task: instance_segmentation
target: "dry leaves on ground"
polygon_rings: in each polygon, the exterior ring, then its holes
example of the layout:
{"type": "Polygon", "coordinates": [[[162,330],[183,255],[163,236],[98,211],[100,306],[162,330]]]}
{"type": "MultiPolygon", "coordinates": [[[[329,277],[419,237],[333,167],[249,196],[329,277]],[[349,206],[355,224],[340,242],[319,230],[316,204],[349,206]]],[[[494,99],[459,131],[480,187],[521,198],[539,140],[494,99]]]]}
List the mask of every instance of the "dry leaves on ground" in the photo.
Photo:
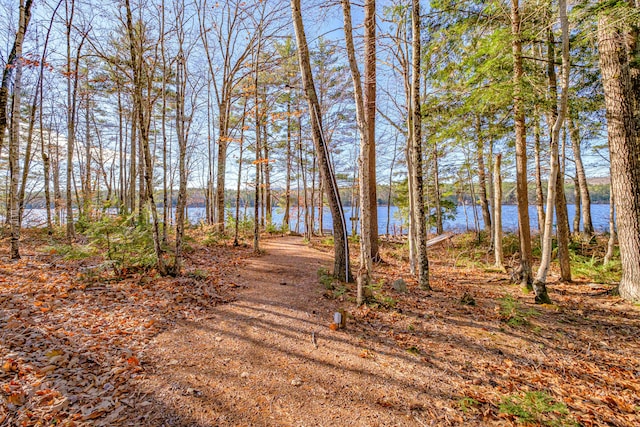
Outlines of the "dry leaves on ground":
{"type": "Polygon", "coordinates": [[[154,425],[154,396],[146,395],[136,387],[148,368],[144,357],[150,338],[180,319],[198,320],[204,318],[211,308],[232,298],[234,268],[245,254],[241,249],[200,247],[197,253],[188,255],[185,277],[175,278],[161,277],[152,272],[133,274],[121,280],[116,280],[108,275],[92,274],[92,269],[77,262],[65,261],[53,255],[45,255],[25,249],[22,261],[8,262],[5,254],[0,254],[0,364],[0,425],[32,426],[41,425],[154,425]]]}

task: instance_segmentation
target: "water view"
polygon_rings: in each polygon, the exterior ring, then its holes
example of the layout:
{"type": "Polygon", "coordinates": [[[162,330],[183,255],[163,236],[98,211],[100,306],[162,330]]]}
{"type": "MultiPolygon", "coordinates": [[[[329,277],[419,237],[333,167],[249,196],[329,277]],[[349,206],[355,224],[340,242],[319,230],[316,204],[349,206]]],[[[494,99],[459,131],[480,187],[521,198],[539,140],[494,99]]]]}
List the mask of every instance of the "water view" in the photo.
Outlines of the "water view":
{"type": "MultiPolygon", "coordinates": [[[[455,217],[444,221],[444,230],[455,232],[474,231],[477,223],[479,228],[483,227],[482,215],[479,207],[470,206],[458,206],[455,217]]],[[[407,225],[403,220],[397,207],[378,206],[378,226],[380,234],[386,234],[388,229],[389,234],[405,234],[407,225]]],[[[608,231],[609,223],[609,204],[593,204],[591,208],[592,219],[595,230],[599,232],[608,231]]],[[[518,226],[517,205],[504,205],[502,211],[503,227],[505,231],[516,231],[518,226]]],[[[46,213],[44,209],[26,209],[23,224],[27,227],[36,227],[44,225],[46,221],[46,213]]],[[[290,213],[290,227],[292,231],[304,232],[304,209],[293,208],[290,213]]],[[[191,223],[195,224],[205,219],[205,209],[201,207],[189,207],[188,212],[188,218],[191,223]]],[[[357,212],[350,207],[345,207],[345,215],[347,222],[347,231],[351,235],[354,225],[358,229],[357,221],[349,220],[357,217],[357,212]]],[[[323,214],[323,220],[322,229],[327,230],[332,229],[332,219],[329,209],[325,208],[323,214]]],[[[532,231],[538,230],[537,215],[535,206],[529,206],[529,213],[532,231]]],[[[280,208],[273,208],[273,223],[281,227],[284,213],[280,208]]],[[[573,218],[575,214],[575,205],[571,204],[568,208],[570,227],[573,227],[573,218]]],[[[319,223],[316,210],[315,228],[319,228],[319,223]]],[[[251,216],[253,212],[252,207],[247,215],[251,216]]],[[[232,214],[236,211],[232,209],[228,212],[232,214]]]]}

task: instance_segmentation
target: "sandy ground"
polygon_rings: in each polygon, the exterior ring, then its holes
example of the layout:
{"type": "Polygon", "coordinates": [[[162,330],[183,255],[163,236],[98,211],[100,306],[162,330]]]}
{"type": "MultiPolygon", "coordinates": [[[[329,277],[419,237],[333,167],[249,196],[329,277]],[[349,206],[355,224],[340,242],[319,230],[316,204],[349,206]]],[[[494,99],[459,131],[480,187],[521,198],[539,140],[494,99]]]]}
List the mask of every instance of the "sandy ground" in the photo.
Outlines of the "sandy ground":
{"type": "Polygon", "coordinates": [[[335,307],[322,295],[323,289],[317,279],[317,269],[331,265],[330,256],[304,245],[299,237],[288,237],[263,242],[264,255],[250,260],[240,271],[239,282],[247,287],[237,295],[237,301],[219,307],[216,315],[200,321],[185,323],[156,337],[149,355],[158,369],[148,380],[157,397],[167,404],[168,425],[216,426],[225,425],[335,426],[340,425],[427,425],[426,418],[446,418],[446,412],[437,417],[429,403],[434,393],[443,393],[436,372],[431,372],[419,358],[400,351],[393,345],[372,349],[366,338],[351,330],[349,321],[346,330],[332,331],[329,327],[335,307]],[[424,415],[427,403],[431,408],[431,415],[424,415]]]}

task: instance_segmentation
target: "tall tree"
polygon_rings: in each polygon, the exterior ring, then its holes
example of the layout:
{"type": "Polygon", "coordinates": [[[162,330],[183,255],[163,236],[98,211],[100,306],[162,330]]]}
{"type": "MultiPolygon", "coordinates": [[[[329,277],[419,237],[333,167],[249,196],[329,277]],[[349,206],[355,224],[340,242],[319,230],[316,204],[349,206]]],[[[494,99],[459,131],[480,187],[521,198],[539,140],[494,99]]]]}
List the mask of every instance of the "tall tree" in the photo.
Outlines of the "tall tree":
{"type": "Polygon", "coordinates": [[[497,154],[494,163],[493,183],[494,189],[494,201],[493,205],[494,209],[493,223],[494,239],[494,244],[495,266],[504,271],[503,248],[503,244],[502,240],[503,236],[502,225],[502,190],[501,167],[502,154],[497,154]]]}
{"type": "Polygon", "coordinates": [[[429,275],[429,268],[426,241],[427,240],[425,207],[424,200],[423,169],[422,140],[422,112],[420,98],[421,58],[421,27],[420,0],[412,0],[412,68],[411,101],[412,107],[411,111],[412,129],[413,127],[411,146],[411,163],[413,170],[411,177],[413,184],[413,197],[414,203],[413,207],[415,222],[417,266],[418,285],[425,290],[430,290],[429,275]]]}
{"type": "Polygon", "coordinates": [[[291,0],[291,10],[298,51],[298,55],[304,92],[307,98],[310,117],[312,135],[321,176],[331,212],[333,221],[334,241],[334,275],[349,281],[351,277],[351,273],[349,269],[349,253],[345,220],[342,205],[329,155],[327,144],[323,134],[320,108],[312,76],[309,52],[301,14],[300,0],[291,0]]]}
{"type": "MultiPolygon", "coordinates": [[[[378,240],[377,189],[376,166],[376,134],[375,129],[376,107],[376,71],[377,67],[376,60],[376,0],[364,0],[364,118],[367,136],[366,143],[368,152],[366,158],[361,156],[362,162],[368,161],[367,176],[368,184],[366,189],[369,193],[366,208],[369,212],[369,238],[370,244],[368,250],[371,258],[375,261],[380,259],[378,240]]],[[[366,188],[361,186],[361,192],[366,188]]]]}
{"type": "Polygon", "coordinates": [[[149,141],[149,130],[152,105],[149,92],[152,79],[147,67],[151,67],[142,56],[143,35],[140,26],[134,26],[130,4],[130,0],[125,0],[126,27],[133,79],[133,96],[135,116],[134,120],[138,125],[139,135],[144,157],[144,177],[146,194],[139,196],[145,198],[151,210],[154,246],[157,262],[158,271],[162,274],[168,273],[163,257],[164,252],[161,246],[161,238],[159,230],[159,222],[156,204],[154,198],[153,172],[152,159],[149,141]]]}
{"type": "Polygon", "coordinates": [[[621,296],[629,301],[640,301],[640,151],[634,116],[634,94],[630,72],[629,57],[625,44],[628,33],[621,22],[610,10],[605,9],[599,12],[597,34],[600,65],[605,96],[609,149],[611,161],[611,188],[615,202],[618,227],[618,238],[622,268],[622,275],[618,289],[621,296]]]}
{"type": "Polygon", "coordinates": [[[8,123],[8,117],[7,113],[9,101],[10,87],[13,78],[13,74],[17,67],[18,62],[22,60],[22,47],[24,40],[24,33],[21,33],[20,28],[24,13],[25,25],[25,33],[31,15],[31,10],[32,0],[27,0],[26,3],[20,0],[19,27],[6,63],[2,73],[2,79],[0,85],[0,152],[1,154],[8,123]]]}
{"type": "MultiPolygon", "coordinates": [[[[13,94],[11,106],[11,126],[9,138],[9,165],[10,183],[9,196],[10,200],[9,219],[11,231],[10,246],[10,259],[20,259],[19,242],[21,226],[18,187],[20,176],[19,158],[20,152],[20,129],[21,117],[20,113],[22,84],[22,55],[24,39],[30,19],[32,1],[28,0],[25,2],[21,0],[19,10],[19,22],[13,49],[14,56],[5,68],[15,67],[16,71],[13,86],[13,94]]],[[[6,105],[0,105],[3,115],[6,114],[6,105]]],[[[0,128],[0,132],[4,135],[5,129],[0,128]]]]}
{"type": "Polygon", "coordinates": [[[202,41],[209,71],[213,82],[216,101],[218,108],[218,141],[215,202],[215,224],[218,232],[224,232],[225,216],[225,184],[227,151],[230,138],[230,131],[231,109],[236,93],[236,89],[242,78],[242,69],[250,54],[255,43],[258,32],[250,29],[247,20],[247,9],[244,1],[228,1],[211,5],[205,0],[198,0],[196,7],[200,29],[200,37],[202,41]],[[217,59],[211,41],[212,37],[221,58],[217,59]]]}
{"type": "Polygon", "coordinates": [[[78,88],[78,68],[80,55],[85,38],[83,37],[77,48],[75,59],[75,64],[72,55],[71,46],[73,23],[76,5],[74,0],[65,0],[66,50],[66,67],[67,89],[67,147],[66,170],[66,236],[69,241],[75,240],[75,232],[73,211],[72,188],[73,162],[73,153],[75,146],[77,86],[78,88]]]}
{"type": "MultiPolygon", "coordinates": [[[[574,157],[577,178],[579,190],[580,204],[583,227],[583,232],[586,236],[590,236],[594,234],[594,230],[591,215],[591,203],[586,174],[582,159],[580,128],[576,124],[576,120],[573,111],[567,119],[574,157]]],[[[578,233],[578,230],[573,231],[578,233]]]]}
{"type": "Polygon", "coordinates": [[[512,44],[513,58],[513,111],[515,126],[516,182],[516,190],[518,210],[518,224],[520,243],[520,265],[516,273],[516,279],[529,289],[533,281],[532,270],[532,254],[530,224],[528,208],[527,161],[526,128],[524,105],[524,101],[522,93],[523,75],[522,33],[519,0],[512,0],[511,11],[512,44]]]}
{"type": "MultiPolygon", "coordinates": [[[[365,103],[359,70],[356,60],[352,29],[351,10],[349,0],[342,0],[344,23],[345,38],[348,58],[352,76],[356,109],[356,120],[360,137],[359,174],[360,235],[360,268],[357,279],[357,304],[361,305],[364,301],[364,293],[370,282],[372,271],[372,244],[373,240],[371,223],[373,206],[370,199],[371,193],[369,189],[370,183],[371,164],[369,160],[370,152],[369,146],[373,143],[369,126],[365,110],[365,103]]],[[[375,115],[375,100],[374,103],[374,111],[375,115]]]]}
{"type": "Polygon", "coordinates": [[[492,239],[492,225],[489,201],[487,195],[487,185],[484,158],[485,142],[482,127],[482,123],[480,115],[476,113],[475,117],[476,137],[476,157],[479,182],[479,197],[484,225],[490,239],[492,239]]]}
{"type": "MultiPolygon", "coordinates": [[[[560,131],[563,125],[567,109],[569,81],[569,30],[567,14],[566,0],[559,0],[559,16],[562,32],[562,92],[560,102],[551,132],[551,140],[550,155],[551,167],[548,182],[546,215],[543,233],[544,234],[541,261],[533,286],[536,303],[551,303],[546,288],[546,279],[550,267],[552,247],[553,217],[553,210],[557,203],[557,197],[559,173],[560,169],[558,147],[559,147],[560,131]]],[[[552,88],[552,102],[557,105],[558,100],[552,88]]],[[[555,77],[553,77],[551,86],[555,86],[555,77]]],[[[551,68],[556,66],[550,63],[551,68]]]]}

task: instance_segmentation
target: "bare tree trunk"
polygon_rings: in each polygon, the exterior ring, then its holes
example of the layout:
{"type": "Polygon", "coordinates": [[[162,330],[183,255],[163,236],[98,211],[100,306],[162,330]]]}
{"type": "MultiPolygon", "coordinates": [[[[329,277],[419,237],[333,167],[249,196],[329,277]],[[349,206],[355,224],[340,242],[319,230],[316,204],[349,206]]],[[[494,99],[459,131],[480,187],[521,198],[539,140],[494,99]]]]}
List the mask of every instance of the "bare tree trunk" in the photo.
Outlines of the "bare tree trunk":
{"type": "Polygon", "coordinates": [[[286,151],[286,164],[285,187],[285,205],[283,221],[283,230],[290,231],[290,220],[291,198],[290,194],[291,192],[292,158],[293,154],[292,152],[291,118],[291,92],[287,96],[287,108],[286,151]]]}
{"type": "Polygon", "coordinates": [[[397,147],[398,139],[397,134],[394,142],[393,155],[389,170],[389,190],[387,200],[387,211],[386,234],[388,239],[390,234],[391,212],[391,206],[393,181],[393,177],[394,169],[397,158],[397,147]]]}
{"type": "Polygon", "coordinates": [[[494,244],[495,266],[503,271],[505,270],[504,263],[503,249],[502,212],[502,190],[501,167],[501,154],[497,154],[495,158],[493,175],[494,199],[494,214],[493,218],[494,244]]]}
{"type": "Polygon", "coordinates": [[[53,233],[53,228],[51,211],[50,170],[50,159],[48,153],[50,150],[50,140],[52,131],[50,127],[48,132],[49,144],[49,149],[45,148],[43,114],[43,97],[44,75],[44,71],[47,60],[47,51],[50,35],[54,20],[58,10],[62,3],[62,0],[60,0],[53,12],[51,17],[44,44],[39,73],[38,89],[40,101],[39,108],[39,128],[41,155],[43,163],[43,169],[44,187],[46,210],[48,235],[53,233]]]}
{"type": "Polygon", "coordinates": [[[607,122],[612,181],[611,186],[617,214],[618,236],[622,267],[622,276],[618,289],[622,298],[631,301],[640,301],[640,153],[633,107],[634,98],[627,54],[624,46],[626,33],[617,25],[617,20],[605,11],[600,13],[598,21],[598,44],[607,118],[607,122]]]}
{"type": "MultiPolygon", "coordinates": [[[[360,137],[360,153],[358,161],[359,174],[360,234],[360,268],[357,279],[357,305],[362,305],[365,301],[365,290],[369,288],[372,272],[372,260],[377,254],[372,253],[372,237],[371,233],[373,228],[371,225],[373,206],[370,198],[372,193],[369,188],[371,182],[369,178],[371,164],[369,160],[371,139],[372,132],[367,121],[372,116],[367,116],[369,105],[365,105],[365,99],[362,88],[360,74],[356,60],[353,39],[351,13],[349,0],[342,0],[346,44],[354,91],[357,124],[360,137]]],[[[370,0],[365,8],[365,13],[371,13],[370,9],[372,5],[375,13],[375,3],[370,0]]],[[[374,96],[373,102],[374,108],[373,114],[375,115],[375,80],[373,84],[374,96]]],[[[371,82],[366,81],[365,86],[368,90],[372,89],[366,84],[371,82]]],[[[375,63],[375,47],[374,45],[373,59],[375,63]]],[[[369,24],[365,17],[365,27],[369,24]]],[[[374,39],[367,41],[375,43],[374,39]]],[[[367,57],[365,63],[371,59],[367,57]]],[[[375,64],[373,64],[374,72],[375,74],[375,64]]]]}
{"type": "MultiPolygon", "coordinates": [[[[9,198],[10,202],[9,215],[9,221],[11,230],[10,245],[10,259],[20,259],[19,243],[21,223],[20,222],[20,215],[18,185],[20,173],[19,163],[20,117],[20,109],[22,85],[22,48],[24,39],[30,19],[32,2],[27,0],[26,4],[21,0],[19,14],[19,24],[15,39],[14,48],[15,55],[12,61],[7,63],[7,68],[15,67],[16,71],[13,86],[13,94],[11,110],[11,122],[9,140],[9,169],[10,185],[9,198]]],[[[3,116],[5,113],[6,104],[0,106],[3,110],[3,116]]],[[[5,128],[0,130],[4,134],[5,128]]]]}
{"type": "MultiPolygon", "coordinates": [[[[560,136],[560,131],[563,124],[567,109],[569,82],[569,32],[566,5],[566,0],[560,0],[559,7],[559,16],[562,32],[562,91],[558,113],[552,128],[550,153],[551,159],[551,167],[548,185],[547,197],[547,205],[541,261],[533,286],[536,303],[546,304],[551,302],[546,289],[546,280],[551,261],[553,216],[554,203],[558,203],[557,197],[559,173],[559,165],[558,144],[560,136]]],[[[558,102],[555,87],[555,65],[550,63],[550,84],[553,104],[558,102]]],[[[550,50],[553,41],[550,36],[550,50]]],[[[560,202],[565,197],[562,192],[560,202]]],[[[562,220],[567,221],[566,215],[562,220]]],[[[557,218],[559,223],[562,218],[557,218]]],[[[559,239],[565,237],[559,235],[559,239]]]]}
{"type": "Polygon", "coordinates": [[[227,101],[224,101],[220,106],[218,141],[218,150],[217,157],[218,161],[216,175],[216,215],[215,224],[217,232],[224,233],[225,217],[224,207],[225,205],[224,195],[226,166],[226,155],[228,142],[226,138],[228,138],[227,132],[228,124],[228,113],[227,101]]]}
{"type": "Polygon", "coordinates": [[[262,38],[259,37],[254,59],[254,84],[255,134],[255,161],[256,171],[255,188],[254,211],[254,227],[253,246],[254,252],[258,253],[259,251],[260,226],[258,217],[259,211],[261,189],[260,184],[261,172],[260,174],[262,162],[260,158],[262,151],[260,129],[261,131],[260,103],[258,91],[259,85],[259,63],[262,38]]]}
{"type": "MultiPolygon", "coordinates": [[[[142,77],[142,67],[140,55],[136,46],[136,37],[129,0],[125,0],[126,16],[126,27],[129,40],[129,45],[133,75],[133,97],[137,112],[136,119],[140,128],[140,142],[143,148],[145,169],[144,176],[146,183],[146,198],[148,201],[151,209],[153,224],[153,231],[154,249],[156,254],[158,271],[163,275],[167,274],[167,270],[164,262],[159,230],[157,208],[154,200],[153,189],[153,171],[149,144],[147,120],[143,107],[143,89],[144,83],[142,77]]],[[[132,191],[134,191],[132,182],[132,191]]],[[[150,110],[147,114],[151,114],[150,110]]]]}
{"type": "Polygon", "coordinates": [[[376,103],[376,0],[365,0],[364,5],[364,94],[363,102],[364,110],[364,124],[367,134],[366,143],[368,152],[366,158],[361,158],[362,163],[368,159],[367,176],[368,183],[366,187],[361,185],[361,191],[369,191],[366,209],[369,211],[368,225],[369,229],[369,244],[368,252],[372,260],[376,262],[380,260],[378,240],[377,189],[376,166],[376,142],[375,127],[376,103]]]}
{"type": "MultiPolygon", "coordinates": [[[[36,88],[29,111],[28,130],[27,132],[26,145],[24,152],[24,159],[18,194],[18,205],[20,226],[22,223],[24,209],[27,183],[32,157],[33,139],[33,135],[35,124],[35,117],[37,109],[39,91],[36,88]]],[[[37,82],[35,86],[39,86],[39,82],[37,82]]],[[[16,72],[16,78],[19,76],[16,72]]]]}
{"type": "Polygon", "coordinates": [[[426,243],[426,218],[424,208],[424,202],[422,140],[421,134],[422,120],[420,97],[421,55],[421,42],[420,37],[421,31],[420,0],[412,0],[412,92],[413,134],[411,158],[414,169],[413,179],[414,183],[414,202],[416,235],[417,239],[418,283],[421,289],[430,291],[429,274],[429,268],[426,243]]]}
{"type": "Polygon", "coordinates": [[[535,170],[536,196],[536,203],[537,215],[540,244],[542,248],[544,238],[543,227],[545,222],[544,199],[542,184],[541,162],[540,153],[541,149],[540,126],[540,117],[537,108],[534,119],[535,120],[534,129],[534,148],[535,170]]]}
{"type": "MultiPolygon", "coordinates": [[[[323,190],[324,192],[322,181],[319,181],[318,198],[318,221],[319,225],[318,228],[318,232],[320,236],[323,236],[324,230],[323,211],[324,205],[323,190]]],[[[346,219],[345,217],[345,221],[346,223],[346,219]]]]}
{"type": "Polygon", "coordinates": [[[60,182],[60,147],[59,140],[60,136],[57,122],[55,128],[56,132],[55,153],[51,153],[50,155],[53,155],[53,163],[52,168],[53,172],[52,175],[53,181],[54,199],[55,221],[58,226],[62,226],[62,196],[60,182]]]}
{"type": "MultiPolygon", "coordinates": [[[[47,145],[51,146],[50,145],[50,140],[46,146],[45,143],[43,117],[43,105],[41,100],[40,106],[39,123],[40,143],[41,155],[43,163],[43,169],[44,187],[46,211],[47,225],[48,234],[51,235],[53,232],[53,226],[51,208],[51,187],[50,183],[51,177],[51,173],[50,158],[48,153],[47,145]]],[[[41,79],[39,91],[42,99],[42,81],[41,79]]],[[[49,140],[52,132],[50,128],[48,131],[49,140]]]]}
{"type": "Polygon", "coordinates": [[[615,218],[615,205],[613,193],[612,189],[610,190],[609,211],[609,237],[607,246],[607,250],[602,264],[606,265],[610,262],[613,257],[616,239],[615,218]]]}
{"type": "MultiPolygon", "coordinates": [[[[85,168],[83,192],[83,214],[86,221],[90,221],[91,199],[91,161],[92,163],[91,144],[90,119],[90,103],[88,89],[85,99],[85,127],[86,125],[85,134],[85,168]]],[[[86,83],[88,87],[88,81],[86,83]]]]}
{"type": "Polygon", "coordinates": [[[67,133],[66,196],[66,234],[67,240],[71,242],[75,239],[75,233],[73,213],[72,187],[73,165],[73,152],[75,145],[75,129],[76,107],[76,100],[78,77],[77,73],[82,43],[78,46],[74,67],[72,70],[71,43],[71,33],[75,8],[75,1],[71,0],[71,10],[67,0],[66,5],[66,16],[67,62],[66,66],[67,78],[67,133]]]}
{"type": "MultiPolygon", "coordinates": [[[[182,27],[183,11],[178,9],[176,18],[178,30],[178,39],[179,49],[176,61],[176,72],[175,76],[176,80],[176,104],[175,108],[176,114],[176,133],[178,145],[178,158],[179,188],[176,209],[175,259],[172,269],[172,273],[176,275],[180,274],[182,263],[182,255],[185,221],[185,211],[187,203],[187,174],[186,165],[187,135],[185,113],[185,96],[187,72],[186,58],[182,47],[184,42],[184,35],[182,27]]],[[[153,191],[150,187],[147,191],[151,192],[153,191]]]]}
{"type": "MultiPolygon", "coordinates": [[[[312,226],[310,223],[310,210],[307,189],[307,174],[304,165],[304,160],[302,144],[302,137],[301,116],[298,119],[298,130],[299,128],[298,139],[299,161],[300,173],[302,178],[303,190],[304,209],[305,239],[310,240],[312,236],[312,226]]],[[[298,109],[300,108],[298,105],[298,109]]]]}
{"type": "MultiPolygon", "coordinates": [[[[136,206],[136,191],[137,165],[137,157],[136,153],[138,149],[137,147],[138,133],[138,121],[137,119],[139,107],[134,100],[132,108],[131,133],[129,136],[130,144],[130,151],[129,162],[130,166],[128,188],[128,211],[132,213],[135,212],[136,206]]],[[[144,197],[141,194],[140,197],[144,197]]]]}
{"type": "Polygon", "coordinates": [[[11,82],[13,72],[21,59],[22,53],[22,47],[26,31],[31,15],[32,0],[21,1],[20,4],[19,23],[13,45],[2,74],[2,80],[0,86],[0,154],[2,151],[6,130],[8,125],[7,110],[9,95],[9,89],[11,82]]]}
{"type": "Polygon", "coordinates": [[[350,281],[351,275],[349,269],[349,252],[345,220],[339,193],[329,156],[328,149],[323,133],[319,105],[312,75],[308,47],[304,30],[300,6],[300,0],[291,0],[292,15],[296,36],[303,86],[308,101],[313,140],[319,164],[320,174],[323,181],[330,209],[332,214],[334,234],[334,249],[335,253],[334,266],[334,275],[345,279],[345,281],[350,281]]]}
{"type": "Polygon", "coordinates": [[[559,162],[559,167],[558,176],[556,182],[556,197],[555,204],[557,224],[557,228],[558,260],[560,268],[560,280],[564,282],[571,282],[572,278],[570,264],[569,246],[570,238],[570,231],[567,204],[564,185],[565,181],[565,177],[564,173],[566,160],[565,150],[566,146],[566,126],[563,126],[562,151],[562,156],[559,162]]]}
{"type": "Polygon", "coordinates": [[[312,160],[311,173],[311,187],[309,208],[310,220],[309,218],[310,224],[310,236],[313,236],[315,232],[315,197],[316,193],[315,189],[316,177],[316,156],[314,156],[312,160]]]}
{"type": "MultiPolygon", "coordinates": [[[[167,245],[168,226],[169,222],[168,218],[171,214],[171,209],[169,205],[167,184],[168,182],[167,175],[168,171],[167,156],[167,130],[166,126],[167,120],[166,114],[167,106],[167,77],[168,71],[165,47],[165,2],[162,0],[161,6],[160,53],[162,60],[162,74],[161,93],[162,103],[161,120],[162,142],[163,187],[163,213],[162,236],[161,238],[162,244],[167,245]]],[[[211,144],[210,137],[207,144],[211,144]]],[[[209,105],[209,97],[206,104],[209,105]]],[[[209,123],[206,127],[210,128],[209,123]]]]}
{"type": "Polygon", "coordinates": [[[439,177],[440,177],[439,170],[439,160],[438,143],[434,140],[433,147],[433,182],[434,188],[435,208],[436,230],[436,234],[440,235],[444,233],[443,224],[443,216],[441,202],[440,184],[439,177]]]}
{"type": "Polygon", "coordinates": [[[512,0],[511,14],[513,39],[512,46],[514,61],[514,75],[513,79],[514,85],[514,109],[516,162],[516,188],[518,207],[518,214],[520,245],[520,265],[516,273],[516,277],[526,288],[531,288],[532,280],[532,255],[530,225],[528,209],[528,201],[526,136],[524,104],[522,96],[522,87],[523,70],[522,57],[521,22],[519,4],[519,0],[512,0]]]}
{"type": "Polygon", "coordinates": [[[126,209],[126,165],[125,151],[123,115],[124,114],[122,104],[122,90],[119,86],[117,90],[118,126],[118,154],[119,166],[118,170],[119,184],[119,212],[122,214],[126,209]]]}
{"type": "MultiPolygon", "coordinates": [[[[586,236],[591,236],[594,234],[594,230],[591,215],[591,203],[587,180],[581,154],[581,141],[580,132],[574,121],[573,117],[569,116],[568,121],[569,131],[571,139],[575,162],[577,180],[579,184],[580,210],[582,217],[583,231],[586,236]]],[[[579,206],[577,202],[575,206],[579,206]]],[[[573,230],[577,232],[579,230],[573,230]]]]}
{"type": "MultiPolygon", "coordinates": [[[[9,194],[10,205],[9,212],[9,221],[11,233],[10,242],[10,259],[20,259],[19,242],[21,225],[20,222],[20,207],[18,186],[20,175],[19,157],[20,155],[20,126],[21,118],[20,109],[22,85],[21,83],[22,73],[22,64],[19,59],[22,55],[22,42],[16,50],[18,60],[15,65],[16,70],[13,88],[14,90],[12,100],[9,142],[9,175],[10,179],[9,194]]],[[[23,34],[17,37],[23,38],[26,31],[26,27],[24,5],[20,6],[20,21],[18,33],[23,34]]]]}
{"type": "MultiPolygon", "coordinates": [[[[482,133],[482,125],[480,116],[477,113],[475,117],[476,131],[476,153],[477,167],[479,182],[479,190],[480,202],[485,230],[490,239],[492,235],[492,225],[491,216],[487,194],[487,186],[484,159],[484,152],[485,148],[484,139],[482,133]]],[[[474,206],[474,212],[475,210],[475,204],[474,206]]]]}
{"type": "MultiPolygon", "coordinates": [[[[409,211],[408,215],[409,221],[408,239],[409,247],[409,253],[410,273],[416,275],[417,273],[417,266],[418,262],[417,255],[417,240],[416,233],[415,202],[414,198],[415,194],[414,187],[414,180],[413,175],[415,172],[415,168],[413,165],[412,145],[413,137],[413,126],[412,128],[413,112],[412,107],[410,107],[408,117],[408,134],[406,151],[405,156],[406,158],[408,179],[409,211]]],[[[411,104],[411,99],[409,96],[409,104],[411,104]]]]}
{"type": "MultiPolygon", "coordinates": [[[[263,132],[262,144],[264,149],[264,179],[265,183],[264,192],[265,204],[264,202],[266,221],[267,226],[272,226],[272,200],[271,179],[270,150],[268,140],[268,123],[265,118],[262,128],[263,132]]],[[[322,208],[322,198],[320,198],[320,205],[322,208]]],[[[263,103],[266,104],[266,96],[263,100],[263,103]]]]}
{"type": "Polygon", "coordinates": [[[577,177],[573,177],[574,185],[574,199],[575,211],[573,219],[573,230],[574,234],[579,233],[580,229],[581,213],[580,215],[581,210],[580,187],[580,183],[577,177]]]}
{"type": "Polygon", "coordinates": [[[235,209],[234,241],[234,246],[239,246],[239,228],[240,218],[239,214],[240,204],[241,177],[242,173],[243,156],[244,136],[246,117],[246,113],[248,101],[248,97],[246,97],[244,101],[243,111],[241,123],[239,143],[239,151],[238,172],[236,192],[235,209]]]}

